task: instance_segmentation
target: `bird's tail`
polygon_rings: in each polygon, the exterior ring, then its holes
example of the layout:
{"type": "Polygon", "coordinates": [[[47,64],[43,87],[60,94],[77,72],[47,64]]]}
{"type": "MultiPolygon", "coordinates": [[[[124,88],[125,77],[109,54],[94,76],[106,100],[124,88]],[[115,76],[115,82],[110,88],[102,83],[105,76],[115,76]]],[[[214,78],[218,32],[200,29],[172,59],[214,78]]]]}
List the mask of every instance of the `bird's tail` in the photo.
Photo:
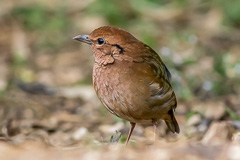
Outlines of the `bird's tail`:
{"type": "Polygon", "coordinates": [[[170,130],[174,133],[179,133],[180,131],[179,125],[178,124],[175,118],[174,113],[172,108],[168,113],[170,117],[171,120],[169,121],[165,120],[165,122],[169,129],[170,130]]]}

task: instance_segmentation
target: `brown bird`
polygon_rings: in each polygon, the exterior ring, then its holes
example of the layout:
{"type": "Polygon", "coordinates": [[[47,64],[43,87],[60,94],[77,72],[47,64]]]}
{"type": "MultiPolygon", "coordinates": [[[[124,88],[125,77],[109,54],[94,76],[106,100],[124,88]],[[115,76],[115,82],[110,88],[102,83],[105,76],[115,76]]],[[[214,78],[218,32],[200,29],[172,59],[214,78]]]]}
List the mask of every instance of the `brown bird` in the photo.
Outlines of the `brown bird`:
{"type": "Polygon", "coordinates": [[[120,28],[109,26],[104,26],[94,30],[90,35],[79,35],[73,38],[74,39],[89,44],[94,52],[94,57],[95,61],[93,69],[93,75],[92,75],[94,87],[98,97],[105,107],[113,114],[125,120],[130,121],[131,127],[129,131],[126,143],[127,144],[135,127],[136,123],[151,124],[154,126],[154,139],[156,140],[157,127],[161,119],[165,121],[169,129],[174,133],[179,133],[180,130],[177,122],[174,116],[174,111],[177,106],[176,96],[170,84],[171,74],[156,52],[147,45],[137,39],[130,33],[120,28]]]}

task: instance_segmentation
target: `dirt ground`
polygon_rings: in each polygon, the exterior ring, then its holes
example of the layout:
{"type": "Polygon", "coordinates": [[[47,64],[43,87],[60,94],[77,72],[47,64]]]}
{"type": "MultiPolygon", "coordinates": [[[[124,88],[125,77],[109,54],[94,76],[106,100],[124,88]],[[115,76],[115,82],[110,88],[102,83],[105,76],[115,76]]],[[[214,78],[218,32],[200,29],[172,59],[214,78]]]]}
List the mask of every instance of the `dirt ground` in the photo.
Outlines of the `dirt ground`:
{"type": "Polygon", "coordinates": [[[1,109],[0,111],[2,115],[0,149],[0,159],[81,159],[85,160],[92,159],[174,159],[180,158],[181,159],[239,159],[240,142],[239,121],[221,120],[226,114],[223,105],[229,103],[239,106],[239,97],[234,96],[230,96],[219,99],[202,102],[193,102],[188,104],[180,102],[176,117],[180,125],[181,133],[177,135],[170,133],[163,122],[159,127],[159,139],[155,145],[153,142],[153,127],[138,125],[134,131],[129,145],[125,147],[124,142],[130,125],[127,123],[111,115],[99,102],[91,86],[84,86],[68,88],[58,88],[57,94],[51,95],[34,95],[24,92],[19,89],[15,89],[7,94],[1,101],[1,109]],[[186,115],[184,110],[195,103],[194,111],[200,113],[200,112],[206,117],[201,117],[199,113],[190,117],[190,120],[186,120],[186,115]],[[207,110],[203,111],[201,106],[208,106],[207,110]],[[217,109],[212,107],[214,104],[218,105],[217,109]],[[122,135],[120,139],[119,131],[122,135]]]}

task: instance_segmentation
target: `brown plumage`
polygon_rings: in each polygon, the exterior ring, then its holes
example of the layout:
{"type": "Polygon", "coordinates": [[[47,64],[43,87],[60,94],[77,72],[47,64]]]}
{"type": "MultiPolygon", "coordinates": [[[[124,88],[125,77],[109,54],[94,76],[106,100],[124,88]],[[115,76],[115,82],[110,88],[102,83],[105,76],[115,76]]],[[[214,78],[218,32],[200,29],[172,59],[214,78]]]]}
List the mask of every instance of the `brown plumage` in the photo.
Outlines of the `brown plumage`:
{"type": "Polygon", "coordinates": [[[174,111],[177,105],[176,97],[170,83],[171,75],[166,66],[156,52],[147,45],[137,39],[127,31],[116,27],[104,26],[95,30],[89,35],[81,35],[74,37],[74,39],[89,44],[93,49],[95,61],[93,71],[93,80],[94,88],[99,99],[110,112],[115,115],[130,122],[131,126],[126,143],[127,144],[130,138],[136,123],[153,124],[155,136],[156,137],[158,123],[160,119],[165,120],[168,127],[173,133],[179,133],[179,127],[174,115],[174,111]]]}

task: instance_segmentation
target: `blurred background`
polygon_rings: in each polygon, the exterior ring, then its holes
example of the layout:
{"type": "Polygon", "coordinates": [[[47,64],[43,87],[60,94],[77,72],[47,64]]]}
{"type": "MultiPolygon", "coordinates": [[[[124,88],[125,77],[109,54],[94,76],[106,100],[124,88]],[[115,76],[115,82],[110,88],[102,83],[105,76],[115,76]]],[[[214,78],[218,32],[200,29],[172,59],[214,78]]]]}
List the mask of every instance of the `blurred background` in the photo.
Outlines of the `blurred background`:
{"type": "MultiPolygon", "coordinates": [[[[71,39],[78,34],[88,34],[100,26],[109,25],[120,27],[130,32],[137,38],[152,47],[161,57],[172,74],[172,84],[178,99],[178,107],[176,111],[176,116],[182,132],[177,136],[169,132],[163,122],[159,128],[160,142],[159,146],[168,158],[172,158],[187,155],[176,151],[182,150],[196,158],[217,158],[220,151],[224,151],[221,158],[240,158],[239,153],[233,151],[240,150],[240,23],[240,0],[229,1],[225,0],[178,0],[174,1],[160,0],[72,0],[65,1],[60,0],[0,0],[0,145],[5,147],[9,157],[14,149],[10,146],[6,147],[5,144],[16,144],[20,146],[35,146],[36,153],[40,152],[47,153],[41,148],[42,144],[56,148],[78,148],[89,146],[85,151],[100,153],[95,158],[100,155],[104,157],[101,153],[101,147],[111,143],[124,143],[129,127],[128,123],[110,114],[98,100],[93,89],[91,77],[94,60],[90,47],[71,39]],[[199,150],[199,145],[195,145],[196,152],[189,152],[193,144],[199,144],[205,146],[199,150]],[[29,141],[39,142],[40,144],[29,145],[29,141]],[[119,135],[116,130],[123,133],[119,141],[119,135]]],[[[152,143],[153,134],[151,126],[138,125],[134,132],[130,146],[131,154],[137,156],[137,151],[152,143]]],[[[118,151],[107,153],[116,155],[121,156],[118,151]]],[[[152,156],[141,152],[142,158],[152,156]]],[[[154,148],[146,150],[155,153],[154,148]]],[[[88,152],[76,152],[80,155],[88,152]]],[[[126,154],[125,158],[130,155],[126,154]]]]}

